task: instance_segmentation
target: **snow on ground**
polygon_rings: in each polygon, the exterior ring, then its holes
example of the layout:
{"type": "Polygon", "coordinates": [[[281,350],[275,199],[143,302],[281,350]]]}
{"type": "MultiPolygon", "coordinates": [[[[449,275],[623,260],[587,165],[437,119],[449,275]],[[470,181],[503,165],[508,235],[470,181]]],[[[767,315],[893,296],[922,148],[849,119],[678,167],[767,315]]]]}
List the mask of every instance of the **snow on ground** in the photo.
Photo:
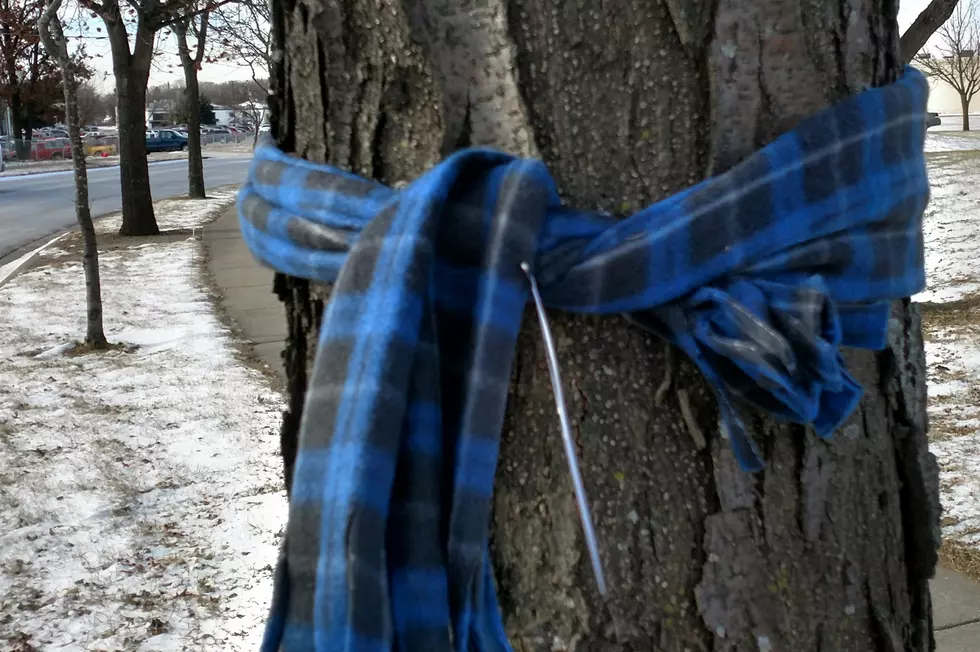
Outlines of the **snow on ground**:
{"type": "MultiPolygon", "coordinates": [[[[154,209],[160,231],[199,229],[217,217],[218,213],[233,203],[238,189],[231,185],[207,190],[208,198],[203,200],[188,201],[184,199],[171,199],[154,202],[154,209]]],[[[96,235],[106,235],[118,232],[122,222],[122,214],[117,212],[103,217],[96,222],[96,235]]]]}
{"type": "Polygon", "coordinates": [[[924,220],[928,289],[913,299],[922,303],[925,345],[928,367],[929,414],[931,448],[940,465],[941,496],[943,505],[943,534],[947,540],[980,547],[980,271],[976,263],[980,256],[980,151],[945,151],[927,156],[933,195],[924,220]]]}
{"type": "Polygon", "coordinates": [[[969,310],[969,323],[927,328],[926,352],[929,365],[928,377],[931,448],[940,466],[944,524],[944,537],[980,547],[980,322],[976,310],[969,310]]]}
{"type": "Polygon", "coordinates": [[[925,152],[930,153],[952,151],[975,150],[980,149],[980,133],[972,131],[968,132],[956,131],[945,132],[941,131],[927,131],[925,143],[925,152]]]}
{"type": "MultiPolygon", "coordinates": [[[[0,493],[0,649],[59,651],[118,650],[149,652],[257,650],[271,594],[271,577],[286,509],[278,459],[278,428],[282,400],[260,373],[240,362],[232,335],[220,321],[199,278],[202,250],[197,239],[188,238],[112,249],[100,257],[108,339],[121,346],[105,353],[72,350],[72,342],[84,335],[84,275],[70,248],[53,248],[44,265],[14,278],[0,290],[0,493]]],[[[208,202],[160,202],[161,229],[198,227],[219,200],[208,202]]]]}
{"type": "Polygon", "coordinates": [[[980,274],[975,269],[980,246],[977,237],[980,222],[980,151],[953,151],[928,155],[931,196],[924,223],[928,287],[926,291],[916,296],[915,300],[922,302],[946,302],[956,300],[980,290],[980,274]]]}

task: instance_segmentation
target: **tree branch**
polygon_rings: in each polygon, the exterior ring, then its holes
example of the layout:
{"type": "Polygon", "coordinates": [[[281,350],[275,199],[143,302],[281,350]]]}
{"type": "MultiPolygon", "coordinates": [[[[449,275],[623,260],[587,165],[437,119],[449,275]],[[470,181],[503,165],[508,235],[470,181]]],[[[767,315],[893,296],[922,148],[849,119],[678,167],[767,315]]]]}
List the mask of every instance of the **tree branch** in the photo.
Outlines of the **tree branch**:
{"type": "MultiPolygon", "coordinates": [[[[210,14],[210,8],[201,14],[200,30],[196,30],[196,53],[193,61],[195,65],[200,65],[203,61],[206,43],[207,33],[210,14]]],[[[191,22],[193,26],[193,20],[191,22]]]]}
{"type": "Polygon", "coordinates": [[[900,38],[900,50],[906,63],[910,63],[932,36],[950,17],[959,0],[931,0],[930,4],[919,14],[913,23],[900,38]]]}

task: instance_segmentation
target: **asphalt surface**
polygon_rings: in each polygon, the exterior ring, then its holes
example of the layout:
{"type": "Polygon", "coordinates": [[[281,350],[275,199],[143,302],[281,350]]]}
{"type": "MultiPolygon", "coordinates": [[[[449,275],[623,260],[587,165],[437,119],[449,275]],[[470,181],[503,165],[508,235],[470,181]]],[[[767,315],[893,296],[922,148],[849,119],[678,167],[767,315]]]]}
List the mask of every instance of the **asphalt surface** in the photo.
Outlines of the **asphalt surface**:
{"type": "MultiPolygon", "coordinates": [[[[23,246],[75,224],[73,175],[70,170],[0,178],[0,260],[23,246]]],[[[119,167],[92,169],[88,171],[90,203],[93,217],[121,210],[119,167]]],[[[155,201],[187,193],[187,160],[150,163],[151,192],[155,201]]],[[[213,187],[242,182],[251,156],[244,155],[240,157],[215,157],[204,160],[206,187],[213,187]]]]}

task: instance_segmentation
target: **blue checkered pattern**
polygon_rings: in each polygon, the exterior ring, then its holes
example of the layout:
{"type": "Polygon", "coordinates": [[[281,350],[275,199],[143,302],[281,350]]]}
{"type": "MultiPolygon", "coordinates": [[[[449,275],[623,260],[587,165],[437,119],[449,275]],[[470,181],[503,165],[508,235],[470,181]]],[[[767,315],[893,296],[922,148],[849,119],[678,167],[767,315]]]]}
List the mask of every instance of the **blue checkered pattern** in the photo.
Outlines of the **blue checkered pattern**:
{"type": "Polygon", "coordinates": [[[862,391],[843,366],[839,347],[883,348],[891,301],[924,288],[921,219],[929,194],[923,154],[927,85],[922,75],[909,67],[898,83],[861,93],[800,123],[797,127],[726,173],[698,184],[623,220],[561,206],[555,183],[543,163],[478,149],[460,150],[400,192],[329,166],[298,160],[267,144],[258,149],[238,205],[244,240],[262,263],[287,274],[333,284],[302,419],[286,536],[263,650],[370,652],[509,651],[501,622],[487,549],[491,496],[514,347],[529,294],[519,263],[530,262],[550,308],[583,313],[627,313],[634,322],[667,338],[687,353],[714,387],[728,437],[744,469],[760,469],[761,459],[735,409],[742,402],[829,436],[854,407],[862,391]]]}

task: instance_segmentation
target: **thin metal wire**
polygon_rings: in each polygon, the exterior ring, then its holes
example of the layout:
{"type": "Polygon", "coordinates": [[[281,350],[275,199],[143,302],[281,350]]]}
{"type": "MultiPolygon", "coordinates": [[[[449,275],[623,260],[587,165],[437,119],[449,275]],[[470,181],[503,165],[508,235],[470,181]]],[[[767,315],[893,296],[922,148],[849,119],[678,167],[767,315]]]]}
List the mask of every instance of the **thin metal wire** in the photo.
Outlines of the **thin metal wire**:
{"type": "Polygon", "coordinates": [[[544,341],[549,371],[566,454],[581,521],[600,595],[606,594],[606,585],[595,532],[575,450],[558,364],[556,350],[536,280],[527,262],[521,262],[521,268],[528,278],[544,341]]]}

